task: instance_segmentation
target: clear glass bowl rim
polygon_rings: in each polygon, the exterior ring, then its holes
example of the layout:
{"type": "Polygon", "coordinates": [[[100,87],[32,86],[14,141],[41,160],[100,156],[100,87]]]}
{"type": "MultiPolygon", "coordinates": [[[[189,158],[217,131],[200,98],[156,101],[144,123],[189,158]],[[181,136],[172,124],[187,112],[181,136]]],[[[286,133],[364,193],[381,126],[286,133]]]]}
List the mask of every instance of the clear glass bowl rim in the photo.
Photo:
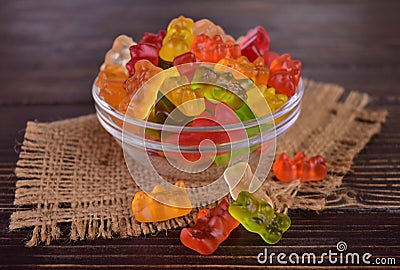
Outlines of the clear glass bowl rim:
{"type": "MultiPolygon", "coordinates": [[[[228,131],[241,130],[244,128],[249,128],[272,122],[289,112],[297,106],[301,102],[304,91],[304,87],[302,78],[300,78],[295,94],[290,98],[286,104],[273,112],[255,120],[248,121],[232,124],[221,126],[197,127],[185,127],[184,132],[205,132],[228,131]]],[[[92,84],[92,95],[97,106],[98,106],[111,116],[125,123],[141,127],[142,128],[147,128],[159,131],[177,132],[178,133],[182,131],[182,127],[178,126],[161,124],[138,119],[132,118],[121,113],[110,105],[99,95],[100,89],[96,86],[97,76],[92,84]]]]}

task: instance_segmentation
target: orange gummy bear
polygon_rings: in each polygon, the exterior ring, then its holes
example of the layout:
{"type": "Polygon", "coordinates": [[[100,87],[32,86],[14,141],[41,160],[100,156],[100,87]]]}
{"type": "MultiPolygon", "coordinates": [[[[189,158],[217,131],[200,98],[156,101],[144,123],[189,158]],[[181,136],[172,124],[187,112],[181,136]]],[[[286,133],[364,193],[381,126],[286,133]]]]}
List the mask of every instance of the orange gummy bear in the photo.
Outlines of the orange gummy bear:
{"type": "Polygon", "coordinates": [[[126,97],[126,92],[123,86],[128,76],[124,67],[119,65],[107,64],[104,69],[99,72],[97,82],[96,80],[96,85],[100,90],[100,96],[110,105],[115,108],[117,108],[119,103],[126,97]]]}
{"type": "MultiPolygon", "coordinates": [[[[153,65],[150,61],[144,59],[136,62],[134,66],[135,71],[133,76],[126,80],[125,84],[125,88],[127,95],[124,99],[122,99],[118,106],[119,111],[125,114],[130,103],[132,98],[139,89],[149,80],[155,75],[161,72],[162,69],[153,65]]],[[[136,101],[140,102],[141,100],[136,101]]]]}
{"type": "Polygon", "coordinates": [[[325,179],[327,175],[327,168],[324,162],[324,160],[320,155],[310,158],[306,156],[303,152],[298,152],[294,158],[289,158],[286,153],[282,153],[276,160],[273,165],[273,170],[278,180],[285,182],[290,182],[298,179],[302,182],[316,181],[325,179]]]}
{"type": "Polygon", "coordinates": [[[191,203],[185,189],[185,185],[183,181],[177,181],[172,189],[168,190],[160,185],[156,185],[149,195],[142,191],[136,193],[132,201],[132,210],[136,220],[140,222],[156,222],[168,220],[177,217],[184,216],[190,213],[192,209],[191,207],[191,203]]]}
{"type": "Polygon", "coordinates": [[[135,94],[138,89],[142,87],[144,83],[145,83],[151,78],[155,75],[162,71],[162,69],[154,65],[149,61],[144,59],[136,62],[134,67],[135,69],[135,74],[126,81],[126,90],[127,94],[131,96],[135,94]]]}
{"type": "Polygon", "coordinates": [[[254,62],[250,62],[246,56],[242,56],[237,59],[225,58],[219,61],[218,64],[224,65],[234,69],[242,73],[247,77],[253,80],[255,85],[267,85],[269,77],[269,69],[265,65],[263,57],[258,57],[254,62]]]}
{"type": "Polygon", "coordinates": [[[224,58],[237,58],[241,56],[240,46],[233,41],[229,39],[225,42],[223,40],[221,36],[217,35],[210,37],[205,34],[201,34],[196,36],[195,35],[193,42],[192,42],[190,51],[202,62],[207,62],[216,63],[220,60],[224,58]]]}

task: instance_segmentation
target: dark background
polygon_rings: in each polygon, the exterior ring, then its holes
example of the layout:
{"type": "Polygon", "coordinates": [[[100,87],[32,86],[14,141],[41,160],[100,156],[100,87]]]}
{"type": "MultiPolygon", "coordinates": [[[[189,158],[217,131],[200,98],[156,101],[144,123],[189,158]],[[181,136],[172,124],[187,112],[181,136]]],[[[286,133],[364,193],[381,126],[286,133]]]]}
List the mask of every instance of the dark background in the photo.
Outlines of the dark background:
{"type": "MultiPolygon", "coordinates": [[[[18,155],[18,142],[22,141],[26,120],[52,121],[95,112],[90,94],[91,85],[103,60],[105,52],[111,47],[113,39],[121,33],[129,34],[138,42],[145,31],[155,32],[165,27],[172,18],[182,14],[196,20],[206,16],[235,37],[245,34],[249,28],[260,25],[266,28],[271,38],[271,49],[280,53],[288,52],[303,62],[303,73],[306,78],[339,84],[350,90],[364,91],[371,95],[370,109],[388,109],[389,116],[381,134],[377,135],[355,159],[352,173],[346,176],[344,186],[362,190],[362,183],[375,180],[378,185],[391,188],[391,192],[398,194],[400,190],[400,98],[399,90],[400,74],[400,1],[353,0],[247,1],[77,1],[0,1],[0,240],[0,268],[106,268],[144,268],[144,264],[159,268],[203,267],[216,269],[226,267],[241,268],[258,266],[256,256],[265,246],[261,239],[241,229],[235,230],[231,237],[212,256],[204,257],[187,249],[180,244],[178,231],[125,240],[102,240],[70,243],[66,235],[52,246],[42,246],[30,249],[23,246],[29,231],[8,232],[9,216],[14,209],[13,200],[16,179],[13,173],[18,155]]],[[[338,240],[346,241],[351,252],[371,253],[376,257],[395,257],[400,266],[399,246],[400,212],[351,208],[340,211],[325,211],[321,213],[297,211],[291,213],[293,226],[276,246],[268,246],[269,252],[315,252],[319,254],[335,247],[338,240]]]]}

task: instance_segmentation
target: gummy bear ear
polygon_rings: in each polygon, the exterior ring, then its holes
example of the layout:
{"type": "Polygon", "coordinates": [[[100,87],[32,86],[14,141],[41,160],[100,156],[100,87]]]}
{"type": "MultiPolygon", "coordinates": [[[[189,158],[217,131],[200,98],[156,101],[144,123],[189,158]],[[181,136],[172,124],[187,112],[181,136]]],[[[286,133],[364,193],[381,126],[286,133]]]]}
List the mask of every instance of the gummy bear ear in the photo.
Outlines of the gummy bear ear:
{"type": "Polygon", "coordinates": [[[210,212],[210,209],[206,208],[204,208],[200,210],[196,219],[196,220],[202,218],[206,216],[209,216],[210,212]]]}
{"type": "Polygon", "coordinates": [[[294,159],[301,160],[303,160],[308,161],[308,157],[306,156],[304,152],[299,152],[295,155],[294,159]]]}
{"type": "Polygon", "coordinates": [[[183,181],[182,180],[178,180],[175,184],[175,187],[177,187],[185,189],[186,187],[183,181]]]}
{"type": "Polygon", "coordinates": [[[139,200],[145,200],[147,197],[148,196],[144,193],[146,192],[140,191],[137,193],[138,199],[139,200]]]}

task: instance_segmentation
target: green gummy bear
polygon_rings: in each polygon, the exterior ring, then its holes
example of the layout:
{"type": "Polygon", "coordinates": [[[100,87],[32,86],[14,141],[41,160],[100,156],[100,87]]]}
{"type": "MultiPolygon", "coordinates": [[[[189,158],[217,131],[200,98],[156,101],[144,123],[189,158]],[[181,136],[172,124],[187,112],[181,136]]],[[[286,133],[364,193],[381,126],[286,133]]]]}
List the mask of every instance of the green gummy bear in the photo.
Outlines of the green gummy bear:
{"type": "Polygon", "coordinates": [[[256,118],[255,114],[251,111],[250,107],[245,103],[244,103],[239,109],[235,110],[235,113],[242,122],[248,121],[251,120],[255,120],[256,118]]]}
{"type": "Polygon", "coordinates": [[[247,99],[246,89],[243,87],[248,87],[249,83],[248,84],[249,79],[236,80],[233,75],[229,72],[216,72],[210,68],[205,67],[201,66],[196,69],[191,83],[191,88],[201,88],[204,93],[204,97],[212,101],[218,101],[223,102],[227,104],[234,110],[238,109],[244,104],[243,100],[247,99]]]}
{"type": "Polygon", "coordinates": [[[291,225],[291,220],[287,215],[275,212],[269,204],[263,200],[258,198],[246,191],[243,191],[239,193],[237,200],[232,203],[229,207],[229,213],[244,226],[246,230],[260,235],[264,241],[270,244],[275,244],[280,240],[283,234],[291,225]]]}

